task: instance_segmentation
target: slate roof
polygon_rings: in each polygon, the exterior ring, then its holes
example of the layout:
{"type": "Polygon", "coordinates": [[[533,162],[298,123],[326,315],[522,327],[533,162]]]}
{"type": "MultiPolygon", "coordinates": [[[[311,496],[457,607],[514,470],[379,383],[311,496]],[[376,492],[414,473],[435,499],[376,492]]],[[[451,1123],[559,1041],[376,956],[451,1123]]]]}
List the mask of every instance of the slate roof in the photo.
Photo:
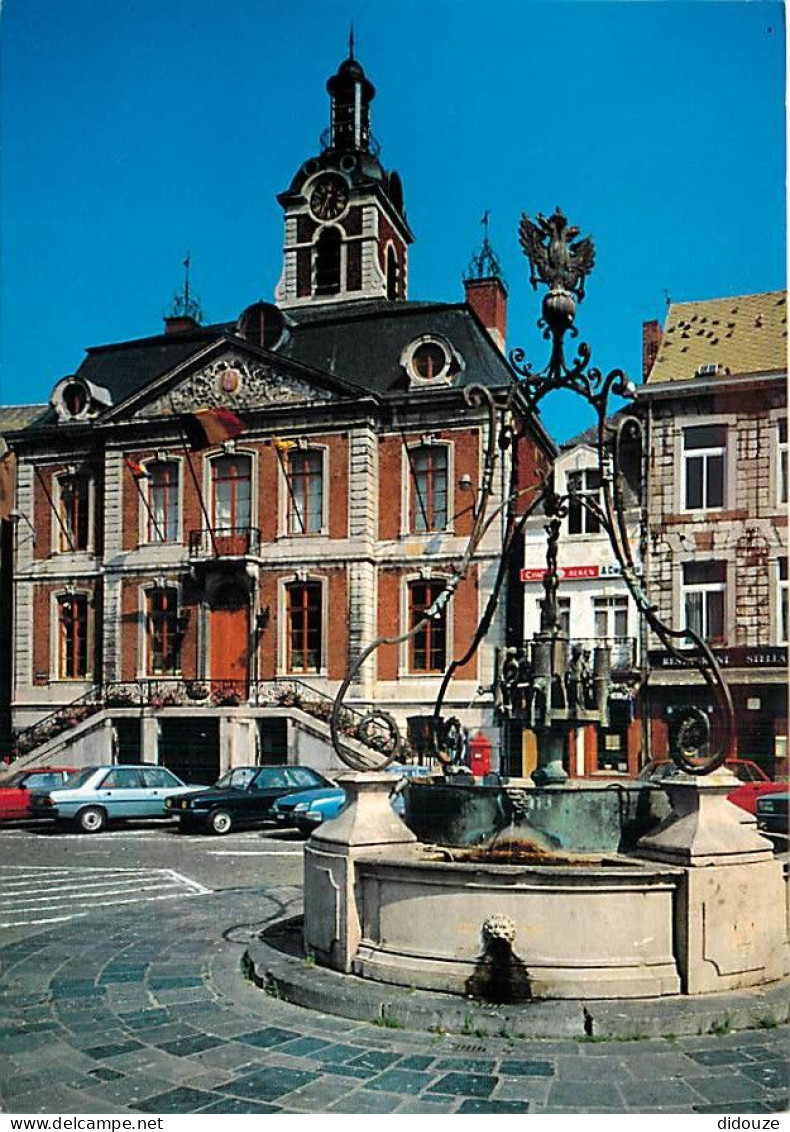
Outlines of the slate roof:
{"type": "Polygon", "coordinates": [[[141,388],[174,368],[235,327],[235,323],[226,325],[200,327],[193,331],[160,336],[89,348],[86,357],[77,371],[77,375],[110,391],[114,405],[119,403],[141,388]]]}
{"type": "MultiPolygon", "coordinates": [[[[429,396],[436,389],[473,384],[507,386],[513,378],[506,360],[466,304],[446,304],[376,299],[291,308],[284,312],[289,331],[281,346],[267,356],[306,367],[305,379],[309,381],[310,373],[355,397],[367,391],[377,396],[402,395],[429,396]],[[406,346],[426,334],[445,338],[463,361],[463,367],[448,384],[442,381],[411,390],[400,360],[406,346]]],[[[175,368],[225,338],[265,358],[268,353],[236,337],[236,320],[134,340],[91,347],[75,373],[93,384],[107,389],[115,408],[175,368]]],[[[57,423],[56,413],[49,405],[0,408],[0,434],[30,427],[46,427],[57,423]]]]}
{"type": "Polygon", "coordinates": [[[693,379],[702,365],[719,365],[721,376],[787,371],[787,295],[783,290],[758,294],[671,304],[668,310],[659,352],[645,384],[652,384],[693,379]]]}
{"type": "Polygon", "coordinates": [[[511,372],[504,358],[466,306],[462,304],[444,304],[377,299],[291,309],[286,313],[295,324],[291,338],[279,353],[334,376],[353,382],[381,395],[408,389],[408,383],[400,363],[403,350],[418,337],[430,334],[445,338],[463,359],[464,369],[453,381],[454,386],[475,383],[493,386],[510,384],[511,372]]]}
{"type": "Polygon", "coordinates": [[[6,450],[5,435],[9,433],[24,429],[45,419],[49,411],[49,406],[44,404],[31,405],[0,406],[0,457],[6,450]]]}

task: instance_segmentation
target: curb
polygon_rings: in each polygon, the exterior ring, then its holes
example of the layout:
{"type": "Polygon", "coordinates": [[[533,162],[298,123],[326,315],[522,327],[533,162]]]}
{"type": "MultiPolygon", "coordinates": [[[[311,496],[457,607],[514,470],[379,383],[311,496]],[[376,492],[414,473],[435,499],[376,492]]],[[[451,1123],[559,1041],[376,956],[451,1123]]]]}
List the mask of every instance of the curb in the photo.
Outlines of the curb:
{"type": "Polygon", "coordinates": [[[701,996],[623,1000],[535,1000],[527,1004],[494,1005],[456,996],[394,986],[318,967],[293,946],[302,921],[300,917],[272,925],[279,936],[288,938],[291,945],[287,952],[261,938],[247,946],[241,961],[242,975],[267,995],[307,1009],[388,1028],[493,1037],[639,1040],[643,1038],[720,1034],[736,1030],[771,1029],[790,1021],[790,980],[760,988],[701,996]]]}

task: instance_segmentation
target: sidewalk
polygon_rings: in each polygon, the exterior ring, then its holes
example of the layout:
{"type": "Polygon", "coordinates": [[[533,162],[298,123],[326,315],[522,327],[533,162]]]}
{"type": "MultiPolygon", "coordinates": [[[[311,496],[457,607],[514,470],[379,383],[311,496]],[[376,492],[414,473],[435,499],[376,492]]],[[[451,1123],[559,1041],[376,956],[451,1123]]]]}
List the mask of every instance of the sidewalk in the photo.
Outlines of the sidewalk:
{"type": "Polygon", "coordinates": [[[283,902],[296,894],[291,889],[267,892],[228,891],[135,913],[109,914],[90,923],[77,922],[0,947],[0,1086],[4,1112],[17,1113],[430,1113],[731,1112],[743,1115],[776,1112],[788,1107],[788,1027],[765,1013],[760,1028],[739,1032],[613,1041],[485,1035],[472,1022],[456,1034],[399,1029],[391,1018],[378,1024],[323,1014],[274,998],[241,977],[241,959],[267,922],[282,915],[283,902]]]}

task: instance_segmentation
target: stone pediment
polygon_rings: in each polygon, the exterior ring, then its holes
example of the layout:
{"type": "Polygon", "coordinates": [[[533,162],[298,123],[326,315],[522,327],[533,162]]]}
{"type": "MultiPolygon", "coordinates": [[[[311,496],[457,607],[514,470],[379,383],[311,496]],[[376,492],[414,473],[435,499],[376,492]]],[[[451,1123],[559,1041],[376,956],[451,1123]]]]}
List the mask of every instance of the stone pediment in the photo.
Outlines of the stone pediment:
{"type": "Polygon", "coordinates": [[[291,404],[328,402],[336,399],[335,394],[288,371],[285,367],[274,366],[246,356],[240,351],[230,351],[180,379],[163,395],[156,398],[138,412],[141,417],[155,417],[169,414],[173,411],[184,413],[203,408],[223,407],[232,410],[249,410],[291,404]]]}

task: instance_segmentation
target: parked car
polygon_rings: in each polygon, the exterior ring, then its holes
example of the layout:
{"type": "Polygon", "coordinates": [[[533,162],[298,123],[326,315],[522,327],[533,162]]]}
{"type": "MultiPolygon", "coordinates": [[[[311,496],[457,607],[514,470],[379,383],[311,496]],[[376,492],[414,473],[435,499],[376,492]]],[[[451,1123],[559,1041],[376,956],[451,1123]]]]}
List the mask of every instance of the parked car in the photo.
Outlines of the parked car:
{"type": "Polygon", "coordinates": [[[307,789],[335,787],[330,780],[312,768],[304,766],[271,765],[238,767],[228,772],[211,788],[205,788],[188,796],[170,799],[166,804],[168,812],[179,817],[181,832],[201,830],[223,835],[236,828],[258,824],[273,820],[272,806],[278,798],[307,789]]]}
{"type": "MultiPolygon", "coordinates": [[[[317,826],[337,816],[345,804],[346,798],[345,792],[338,786],[331,789],[317,789],[288,796],[277,801],[274,806],[274,814],[278,824],[285,826],[295,826],[303,836],[309,836],[317,826]]],[[[400,783],[415,777],[428,777],[436,773],[431,767],[393,763],[385,769],[394,777],[391,804],[396,813],[402,816],[405,808],[400,783]]]]}
{"type": "Polygon", "coordinates": [[[314,806],[328,805],[333,817],[339,810],[345,801],[345,792],[340,786],[330,786],[311,789],[289,794],[279,798],[272,805],[272,817],[278,826],[288,828],[297,825],[296,817],[297,813],[302,813],[314,806]]]}
{"type": "Polygon", "coordinates": [[[761,796],[756,802],[756,813],[758,829],[765,832],[788,836],[788,803],[790,799],[790,791],[787,786],[783,786],[761,796]]]}
{"type": "Polygon", "coordinates": [[[110,822],[122,819],[166,816],[165,801],[173,796],[204,789],[204,786],[188,786],[165,767],[142,764],[92,766],[84,768],[71,777],[62,788],[34,795],[32,801],[33,815],[73,822],[84,833],[97,833],[110,822]]]}
{"type": "Polygon", "coordinates": [[[35,792],[45,792],[64,785],[71,775],[76,773],[75,768],[55,767],[37,767],[19,771],[13,774],[0,785],[0,820],[14,820],[32,817],[31,802],[35,792]]]}
{"type": "MultiPolygon", "coordinates": [[[[756,802],[761,795],[775,791],[778,784],[771,780],[760,767],[751,760],[735,758],[726,760],[724,765],[739,779],[740,785],[727,795],[729,801],[750,813],[755,814],[756,802]]],[[[649,762],[639,773],[638,779],[654,782],[660,782],[681,772],[675,763],[670,759],[649,762]]]]}

